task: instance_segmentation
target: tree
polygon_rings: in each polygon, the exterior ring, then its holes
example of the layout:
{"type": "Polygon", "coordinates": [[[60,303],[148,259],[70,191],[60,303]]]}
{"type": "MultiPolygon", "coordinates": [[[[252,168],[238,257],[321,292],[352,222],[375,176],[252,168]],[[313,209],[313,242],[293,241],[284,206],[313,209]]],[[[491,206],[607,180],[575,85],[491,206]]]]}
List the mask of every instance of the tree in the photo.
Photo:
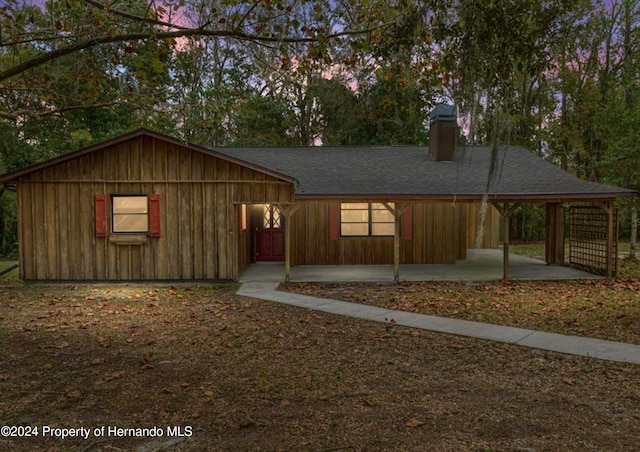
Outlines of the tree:
{"type": "Polygon", "coordinates": [[[442,57],[442,66],[447,75],[451,96],[459,108],[459,112],[468,122],[469,140],[472,144],[487,143],[492,147],[492,163],[480,214],[476,246],[480,246],[488,199],[487,194],[498,175],[497,157],[511,144],[535,146],[540,154],[543,146],[540,131],[544,122],[553,111],[546,75],[551,68],[550,50],[568,22],[576,3],[565,0],[553,0],[542,2],[528,0],[487,2],[476,0],[461,0],[448,7],[442,5],[435,13],[436,35],[442,57]]]}
{"type": "MultiPolygon", "coordinates": [[[[271,2],[239,2],[232,0],[212,1],[208,0],[147,2],[143,0],[126,0],[115,5],[99,0],[81,0],[48,1],[43,10],[35,6],[22,4],[16,0],[8,0],[0,9],[1,42],[0,82],[4,91],[42,87],[47,81],[45,75],[51,66],[71,56],[77,56],[102,49],[106,55],[138,54],[141,46],[151,47],[156,43],[167,43],[176,48],[180,38],[209,39],[221,39],[275,46],[284,49],[287,44],[307,44],[320,53],[335,39],[361,34],[392,25],[394,18],[388,17],[389,23],[381,23],[377,15],[360,15],[350,20],[343,20],[338,30],[319,27],[314,21],[330,8],[330,1],[314,0],[271,2]]],[[[50,115],[52,110],[48,104],[31,103],[20,108],[5,104],[0,117],[16,120],[27,116],[50,115]]],[[[77,99],[83,102],[65,105],[52,111],[61,111],[91,105],[88,99],[77,99]]],[[[371,2],[375,12],[386,12],[383,1],[371,2]]]]}

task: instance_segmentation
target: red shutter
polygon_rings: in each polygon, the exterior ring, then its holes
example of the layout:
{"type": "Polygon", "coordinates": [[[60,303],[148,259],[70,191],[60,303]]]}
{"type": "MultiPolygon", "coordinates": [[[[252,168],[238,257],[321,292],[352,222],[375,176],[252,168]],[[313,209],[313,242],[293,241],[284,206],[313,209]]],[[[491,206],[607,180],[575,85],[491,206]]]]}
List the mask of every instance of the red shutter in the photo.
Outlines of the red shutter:
{"type": "Polygon", "coordinates": [[[340,203],[332,203],[329,207],[329,237],[330,241],[336,241],[339,239],[340,223],[339,225],[340,207],[340,203]]]}
{"type": "Polygon", "coordinates": [[[402,216],[402,236],[403,240],[413,240],[413,205],[410,205],[404,212],[402,216]]]}
{"type": "Polygon", "coordinates": [[[97,193],[95,195],[95,225],[96,237],[107,237],[107,210],[106,195],[97,193]]]}
{"type": "Polygon", "coordinates": [[[160,203],[160,194],[149,194],[149,236],[157,238],[161,236],[161,226],[160,203]]]}

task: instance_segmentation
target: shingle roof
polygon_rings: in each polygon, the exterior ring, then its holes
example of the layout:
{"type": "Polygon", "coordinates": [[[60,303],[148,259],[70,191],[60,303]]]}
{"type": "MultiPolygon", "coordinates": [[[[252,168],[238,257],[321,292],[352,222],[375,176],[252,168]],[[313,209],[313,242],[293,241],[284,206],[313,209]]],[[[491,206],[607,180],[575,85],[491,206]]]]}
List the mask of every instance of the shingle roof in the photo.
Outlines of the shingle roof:
{"type": "MultiPolygon", "coordinates": [[[[141,136],[148,136],[184,146],[193,151],[202,152],[259,170],[281,179],[294,182],[294,192],[297,199],[329,198],[428,199],[452,200],[481,199],[487,187],[491,163],[491,147],[470,147],[459,149],[453,162],[433,161],[426,147],[288,147],[272,148],[262,147],[206,148],[181,142],[145,129],[140,130],[10,173],[0,175],[0,183],[12,182],[25,174],[85,155],[118,143],[141,136]]],[[[501,148],[497,154],[495,179],[488,187],[489,197],[496,200],[559,200],[602,199],[636,195],[636,191],[581,180],[520,147],[501,148]]]]}
{"type": "MultiPolygon", "coordinates": [[[[433,161],[426,147],[287,147],[283,148],[215,148],[217,152],[296,178],[295,192],[296,198],[349,198],[368,197],[452,199],[478,199],[484,194],[488,184],[492,155],[491,147],[469,147],[458,149],[455,162],[433,161]]],[[[497,153],[495,179],[488,187],[489,196],[494,199],[508,200],[527,199],[556,199],[560,200],[606,198],[635,195],[636,191],[581,180],[520,147],[500,148],[497,153]]]]}

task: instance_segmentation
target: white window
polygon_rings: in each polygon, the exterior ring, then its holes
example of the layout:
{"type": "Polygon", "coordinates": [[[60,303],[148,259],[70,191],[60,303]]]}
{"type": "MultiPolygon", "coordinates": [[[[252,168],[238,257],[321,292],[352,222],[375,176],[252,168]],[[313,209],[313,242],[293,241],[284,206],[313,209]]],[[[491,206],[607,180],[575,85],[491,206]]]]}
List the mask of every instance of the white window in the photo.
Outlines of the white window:
{"type": "MultiPolygon", "coordinates": [[[[340,220],[341,236],[348,237],[389,236],[393,236],[395,224],[393,214],[381,203],[341,203],[340,220]]],[[[393,209],[393,203],[388,204],[393,209]]]]}
{"type": "Polygon", "coordinates": [[[145,233],[149,231],[148,210],[148,199],[146,195],[114,195],[112,198],[112,232],[117,233],[145,233]]]}

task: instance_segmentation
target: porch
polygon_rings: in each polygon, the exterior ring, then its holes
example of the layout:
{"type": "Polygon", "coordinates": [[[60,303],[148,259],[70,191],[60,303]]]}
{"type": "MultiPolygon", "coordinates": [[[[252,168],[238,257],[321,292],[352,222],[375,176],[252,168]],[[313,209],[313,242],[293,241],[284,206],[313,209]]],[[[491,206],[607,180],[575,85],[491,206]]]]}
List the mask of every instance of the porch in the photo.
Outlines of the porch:
{"type": "MultiPolygon", "coordinates": [[[[503,251],[499,249],[469,249],[467,259],[458,261],[454,264],[410,265],[400,265],[399,274],[400,281],[464,281],[468,282],[497,281],[503,279],[503,251]]],[[[318,266],[291,266],[290,282],[394,282],[394,265],[320,265],[318,266]]],[[[548,265],[543,261],[519,255],[509,254],[509,280],[557,280],[580,279],[600,279],[600,276],[559,265],[548,265]]],[[[239,282],[285,282],[285,263],[271,263],[251,264],[240,276],[239,282]]]]}

